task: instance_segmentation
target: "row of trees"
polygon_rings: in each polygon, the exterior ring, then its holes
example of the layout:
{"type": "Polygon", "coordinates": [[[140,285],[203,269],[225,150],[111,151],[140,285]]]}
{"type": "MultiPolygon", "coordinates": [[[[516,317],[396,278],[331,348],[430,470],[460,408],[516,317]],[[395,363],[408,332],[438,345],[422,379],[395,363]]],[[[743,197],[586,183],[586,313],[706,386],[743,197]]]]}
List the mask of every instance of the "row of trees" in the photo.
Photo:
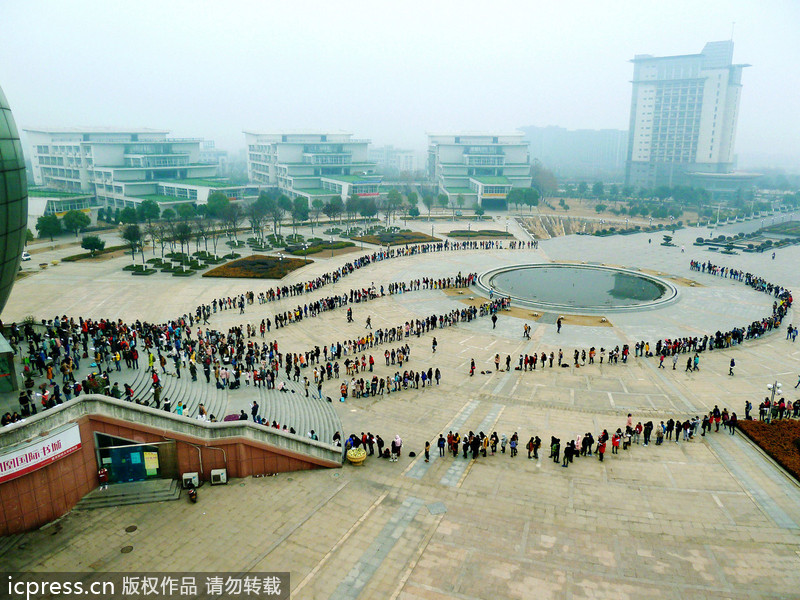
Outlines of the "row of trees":
{"type": "MultiPolygon", "coordinates": [[[[291,219],[293,233],[296,233],[297,224],[311,220],[312,229],[323,213],[332,221],[346,216],[348,223],[360,216],[365,219],[373,218],[382,210],[388,224],[399,211],[414,218],[420,215],[419,202],[427,209],[429,219],[435,206],[453,211],[453,215],[465,205],[465,197],[459,193],[454,200],[444,193],[436,195],[427,190],[420,195],[415,191],[408,189],[405,194],[393,187],[384,199],[352,195],[345,199],[335,195],[327,200],[316,198],[309,204],[305,197],[290,198],[272,191],[264,191],[250,205],[233,202],[222,192],[213,192],[204,206],[186,202],[164,209],[154,200],[146,199],[134,208],[101,208],[98,215],[101,220],[126,226],[136,225],[152,239],[156,239],[160,230],[167,231],[175,238],[177,225],[193,222],[198,230],[222,228],[236,239],[236,233],[243,221],[248,221],[254,235],[263,242],[265,225],[271,221],[274,233],[281,235],[283,222],[288,215],[291,219]]],[[[54,215],[39,217],[36,227],[40,237],[52,238],[65,230],[74,233],[76,237],[91,225],[90,217],[82,211],[71,210],[61,219],[54,215]]],[[[512,188],[507,200],[509,204],[532,207],[538,205],[541,194],[536,188],[512,188]]],[[[483,214],[483,210],[477,206],[476,213],[483,214]]]]}
{"type": "Polygon", "coordinates": [[[64,231],[72,232],[77,237],[80,232],[88,228],[91,224],[91,220],[89,216],[80,210],[71,210],[66,213],[62,219],[55,215],[50,215],[40,216],[37,220],[36,227],[39,237],[49,237],[52,242],[55,235],[57,235],[64,231]]]}

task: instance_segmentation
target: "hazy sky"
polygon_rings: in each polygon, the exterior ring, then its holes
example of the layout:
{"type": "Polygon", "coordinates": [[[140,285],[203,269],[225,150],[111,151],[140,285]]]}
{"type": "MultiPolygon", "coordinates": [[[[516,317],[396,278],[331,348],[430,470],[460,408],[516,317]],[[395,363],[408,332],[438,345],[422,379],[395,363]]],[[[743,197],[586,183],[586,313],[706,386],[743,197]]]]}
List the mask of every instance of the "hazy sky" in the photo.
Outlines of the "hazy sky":
{"type": "Polygon", "coordinates": [[[754,65],[745,70],[736,149],[742,166],[800,165],[800,41],[800,3],[796,0],[637,0],[461,1],[345,2],[262,1],[188,2],[170,0],[125,2],[0,0],[0,82],[20,126],[146,126],[169,129],[175,135],[215,138],[219,146],[236,151],[244,146],[242,130],[345,129],[379,144],[390,143],[422,150],[426,132],[457,130],[511,130],[524,125],[558,125],[569,128],[628,128],[632,67],[628,61],[636,54],[670,55],[699,52],[707,41],[729,39],[734,20],[734,61],[754,65]]]}

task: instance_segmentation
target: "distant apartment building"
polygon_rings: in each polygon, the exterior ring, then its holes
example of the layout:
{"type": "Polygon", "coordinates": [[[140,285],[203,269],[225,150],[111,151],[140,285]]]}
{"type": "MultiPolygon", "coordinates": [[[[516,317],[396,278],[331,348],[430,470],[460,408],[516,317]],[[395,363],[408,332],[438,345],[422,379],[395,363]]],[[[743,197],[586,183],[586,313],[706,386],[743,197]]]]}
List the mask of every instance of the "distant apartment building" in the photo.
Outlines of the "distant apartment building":
{"type": "Polygon", "coordinates": [[[92,195],[92,207],[120,208],[135,207],[147,198],[158,202],[162,209],[182,203],[204,204],[211,193],[218,189],[235,201],[258,193],[256,187],[230,185],[229,181],[217,177],[218,165],[201,163],[200,153],[202,138],[168,138],[168,131],[144,128],[135,129],[87,128],[32,128],[25,130],[32,149],[33,178],[36,184],[50,190],[92,195]]]}
{"type": "Polygon", "coordinates": [[[401,173],[414,173],[418,168],[417,154],[412,150],[402,149],[396,148],[390,144],[385,146],[370,149],[369,154],[370,160],[376,164],[382,173],[395,175],[401,173]]]}
{"type": "Polygon", "coordinates": [[[530,126],[520,128],[529,144],[532,159],[538,160],[547,168],[554,171],[558,177],[596,179],[605,181],[620,180],[624,177],[627,152],[628,131],[613,129],[602,129],[598,130],[586,129],[569,130],[562,127],[554,126],[542,127],[530,126]]]}
{"type": "Polygon", "coordinates": [[[328,199],[335,195],[346,197],[353,195],[361,197],[378,196],[382,176],[376,173],[378,165],[369,158],[369,139],[354,139],[350,132],[294,132],[262,133],[245,131],[248,154],[248,174],[250,181],[256,184],[275,188],[291,198],[306,197],[310,203],[317,198],[328,199]]]}
{"type": "Polygon", "coordinates": [[[523,133],[498,134],[464,133],[448,134],[428,134],[428,175],[438,186],[439,193],[447,195],[453,205],[461,195],[466,207],[478,204],[484,207],[495,208],[505,207],[506,194],[514,187],[531,187],[529,148],[523,133]]]}
{"type": "Polygon", "coordinates": [[[220,174],[227,172],[229,165],[229,160],[228,151],[217,149],[213,140],[209,140],[203,139],[199,153],[198,162],[202,164],[209,164],[216,165],[220,174]]]}
{"type": "Polygon", "coordinates": [[[742,72],[747,65],[732,63],[734,44],[730,41],[708,42],[699,54],[658,57],[639,54],[632,60],[634,67],[626,173],[626,183],[633,186],[651,188],[663,185],[701,185],[708,188],[733,190],[752,181],[756,176],[735,173],[734,147],[740,100],[742,72]]]}

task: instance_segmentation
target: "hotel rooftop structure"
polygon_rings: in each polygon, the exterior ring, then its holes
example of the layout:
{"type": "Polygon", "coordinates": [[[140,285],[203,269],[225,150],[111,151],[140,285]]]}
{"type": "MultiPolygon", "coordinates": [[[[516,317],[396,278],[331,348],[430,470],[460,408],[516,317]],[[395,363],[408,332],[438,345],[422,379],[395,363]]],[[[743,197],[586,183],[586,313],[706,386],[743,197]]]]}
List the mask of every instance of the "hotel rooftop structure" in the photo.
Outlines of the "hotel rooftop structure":
{"type": "Polygon", "coordinates": [[[248,154],[248,174],[250,181],[261,186],[275,187],[290,198],[305,197],[310,202],[317,198],[328,199],[333,196],[378,196],[382,176],[377,174],[377,164],[369,160],[370,140],[353,138],[350,132],[290,132],[264,133],[245,131],[248,154]]]}

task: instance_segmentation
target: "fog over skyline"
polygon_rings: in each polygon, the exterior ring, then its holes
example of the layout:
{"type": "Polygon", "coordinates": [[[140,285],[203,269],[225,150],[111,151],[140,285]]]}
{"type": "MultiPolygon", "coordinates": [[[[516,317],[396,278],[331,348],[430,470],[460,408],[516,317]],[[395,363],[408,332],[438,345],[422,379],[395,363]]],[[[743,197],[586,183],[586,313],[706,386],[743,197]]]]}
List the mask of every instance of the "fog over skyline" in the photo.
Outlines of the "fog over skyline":
{"type": "Polygon", "coordinates": [[[736,148],[740,168],[778,166],[800,171],[800,119],[798,115],[800,48],[795,30],[800,22],[800,3],[793,0],[633,2],[626,1],[502,2],[243,2],[51,2],[5,0],[0,6],[0,80],[19,127],[132,126],[169,129],[175,137],[206,137],[231,152],[244,148],[243,130],[270,131],[305,129],[350,131],[379,145],[390,144],[422,151],[426,132],[512,130],[528,125],[599,129],[628,129],[633,66],[629,61],[637,54],[667,55],[699,53],[706,42],[729,39],[734,25],[734,62],[752,64],[744,72],[736,148]]]}

